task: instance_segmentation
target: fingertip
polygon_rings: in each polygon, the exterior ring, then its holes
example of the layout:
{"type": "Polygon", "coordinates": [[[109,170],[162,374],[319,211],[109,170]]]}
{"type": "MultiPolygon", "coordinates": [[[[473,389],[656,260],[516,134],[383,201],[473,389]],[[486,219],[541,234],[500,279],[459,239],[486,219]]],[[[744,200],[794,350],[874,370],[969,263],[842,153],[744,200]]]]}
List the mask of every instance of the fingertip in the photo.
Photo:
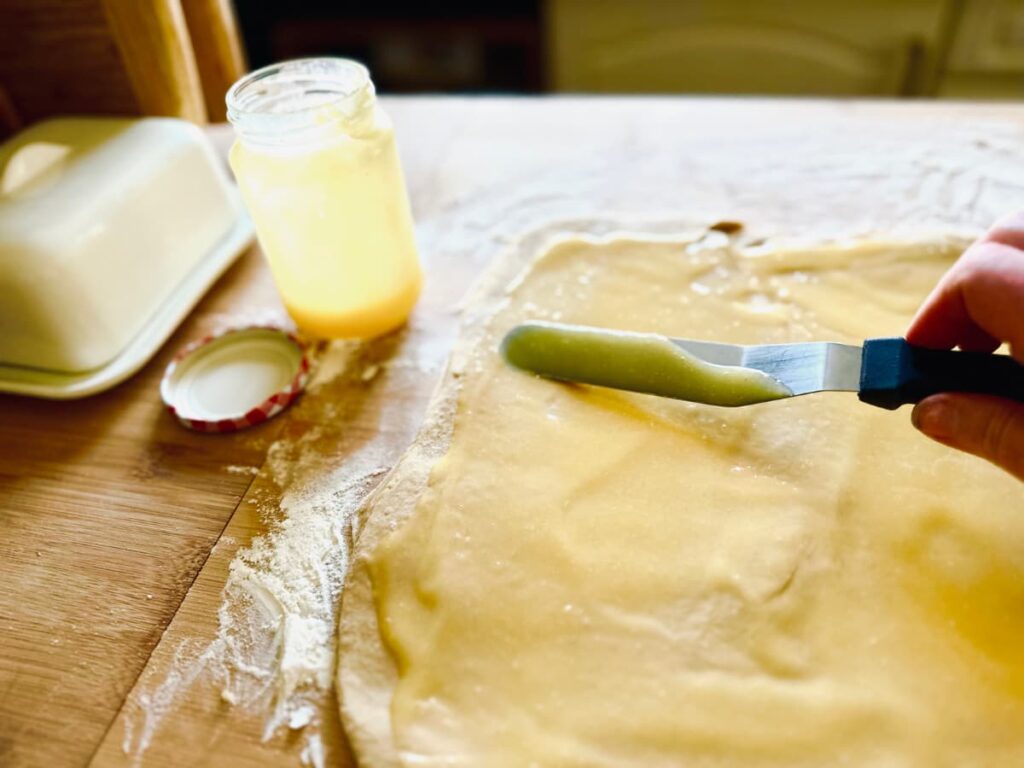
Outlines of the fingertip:
{"type": "Polygon", "coordinates": [[[912,321],[905,334],[905,338],[907,342],[916,346],[931,348],[951,348],[954,343],[947,343],[955,334],[954,329],[941,309],[937,311],[933,311],[931,306],[926,306],[912,321]]]}
{"type": "Polygon", "coordinates": [[[911,413],[911,419],[913,426],[926,435],[934,439],[944,442],[949,440],[957,434],[957,422],[958,418],[956,404],[948,395],[938,394],[927,398],[917,403],[911,413]]]}
{"type": "MultiPolygon", "coordinates": [[[[942,279],[922,305],[906,331],[907,342],[928,348],[949,349],[959,345],[963,350],[988,352],[998,348],[998,342],[1017,342],[1024,347],[1024,328],[1020,324],[1020,298],[1024,289],[1024,251],[1009,246],[1005,239],[984,239],[972,245],[942,279]]],[[[1012,232],[1011,228],[993,229],[992,237],[1001,237],[1000,232],[1012,232]]]]}
{"type": "Polygon", "coordinates": [[[971,328],[973,324],[968,315],[957,282],[946,276],[922,305],[910,323],[905,335],[906,341],[917,346],[938,349],[949,349],[957,345],[963,335],[965,329],[971,328]]]}
{"type": "Polygon", "coordinates": [[[922,400],[912,411],[912,422],[922,433],[943,444],[981,457],[1001,467],[1024,481],[1024,403],[986,395],[962,393],[942,393],[922,400]]]}
{"type": "Polygon", "coordinates": [[[986,234],[983,239],[989,241],[1024,250],[1024,210],[1017,210],[999,217],[986,234]]]}

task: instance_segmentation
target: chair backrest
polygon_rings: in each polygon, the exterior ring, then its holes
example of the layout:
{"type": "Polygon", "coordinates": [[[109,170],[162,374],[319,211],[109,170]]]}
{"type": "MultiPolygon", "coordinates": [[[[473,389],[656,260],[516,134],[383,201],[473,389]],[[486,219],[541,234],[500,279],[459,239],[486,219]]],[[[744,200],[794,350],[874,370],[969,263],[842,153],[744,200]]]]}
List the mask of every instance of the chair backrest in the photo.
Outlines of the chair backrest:
{"type": "Polygon", "coordinates": [[[224,93],[246,68],[231,0],[0,0],[0,136],[49,116],[73,114],[164,115],[185,118],[199,123],[224,120],[224,93]]]}

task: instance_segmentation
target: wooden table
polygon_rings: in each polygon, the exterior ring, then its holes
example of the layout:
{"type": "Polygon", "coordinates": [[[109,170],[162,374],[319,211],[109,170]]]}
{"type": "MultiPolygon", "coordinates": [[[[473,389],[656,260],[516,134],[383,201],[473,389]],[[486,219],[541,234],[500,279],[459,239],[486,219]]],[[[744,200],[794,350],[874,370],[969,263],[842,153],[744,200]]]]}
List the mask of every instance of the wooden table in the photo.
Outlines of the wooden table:
{"type": "MultiPolygon", "coordinates": [[[[150,687],[183,639],[211,637],[228,563],[263,524],[258,513],[282,491],[266,473],[255,474],[275,440],[281,451],[317,426],[313,449],[331,465],[342,465],[365,440],[377,440],[389,462],[399,455],[416,426],[457,323],[455,305],[478,272],[516,236],[557,218],[740,219],[758,233],[791,235],[980,228],[1001,212],[1024,205],[1024,105],[657,98],[446,99],[393,97],[384,101],[395,120],[429,280],[409,331],[365,348],[360,354],[383,360],[400,348],[421,347],[431,364],[366,382],[343,380],[308,395],[286,415],[249,431],[223,436],[194,435],[176,425],[159,404],[158,380],[174,348],[208,330],[282,311],[267,272],[255,248],[229,271],[155,359],[138,376],[109,392],[80,402],[59,403],[0,397],[0,761],[1,765],[231,765],[296,764],[299,746],[283,736],[261,744],[258,723],[201,694],[177,707],[140,760],[121,751],[132,700],[150,687]],[[381,435],[380,415],[386,408],[391,426],[381,435]]],[[[332,711],[325,714],[329,764],[348,763],[332,711]]],[[[211,132],[222,147],[230,136],[220,127],[211,132]]]]}

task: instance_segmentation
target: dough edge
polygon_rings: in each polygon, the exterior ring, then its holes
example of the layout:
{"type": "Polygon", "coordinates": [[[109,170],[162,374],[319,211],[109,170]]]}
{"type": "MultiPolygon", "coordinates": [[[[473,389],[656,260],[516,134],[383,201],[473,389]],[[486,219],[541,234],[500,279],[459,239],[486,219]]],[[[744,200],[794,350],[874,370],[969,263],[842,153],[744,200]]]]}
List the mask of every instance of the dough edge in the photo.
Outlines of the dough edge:
{"type": "MultiPolygon", "coordinates": [[[[359,765],[382,768],[401,765],[391,729],[390,701],[398,680],[397,668],[381,638],[367,561],[378,545],[412,515],[435,463],[445,455],[449,446],[459,394],[461,370],[516,287],[554,246],[564,240],[589,240],[596,244],[624,240],[688,244],[719,228],[718,217],[704,216],[670,221],[635,222],[619,219],[557,221],[535,229],[495,257],[463,299],[457,334],[445,368],[431,396],[418,435],[389,474],[367,498],[357,514],[354,555],[341,598],[335,686],[343,727],[359,765]]],[[[965,248],[978,233],[965,230],[909,230],[886,233],[819,234],[793,241],[757,238],[745,226],[735,240],[741,248],[744,242],[756,242],[759,249],[777,250],[840,247],[869,242],[891,243],[893,247],[956,242],[965,248]]]]}

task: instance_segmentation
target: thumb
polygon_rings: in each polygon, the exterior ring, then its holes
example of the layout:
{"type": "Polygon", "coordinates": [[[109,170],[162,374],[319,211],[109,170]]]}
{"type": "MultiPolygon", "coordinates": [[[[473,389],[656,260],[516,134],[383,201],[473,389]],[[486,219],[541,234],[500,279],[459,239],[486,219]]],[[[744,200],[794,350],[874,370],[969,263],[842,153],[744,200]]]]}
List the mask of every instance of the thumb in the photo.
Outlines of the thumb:
{"type": "Polygon", "coordinates": [[[912,414],[912,422],[920,431],[939,442],[984,458],[1003,468],[1024,481],[1024,403],[986,395],[958,393],[943,393],[926,398],[916,405],[912,414]]]}

